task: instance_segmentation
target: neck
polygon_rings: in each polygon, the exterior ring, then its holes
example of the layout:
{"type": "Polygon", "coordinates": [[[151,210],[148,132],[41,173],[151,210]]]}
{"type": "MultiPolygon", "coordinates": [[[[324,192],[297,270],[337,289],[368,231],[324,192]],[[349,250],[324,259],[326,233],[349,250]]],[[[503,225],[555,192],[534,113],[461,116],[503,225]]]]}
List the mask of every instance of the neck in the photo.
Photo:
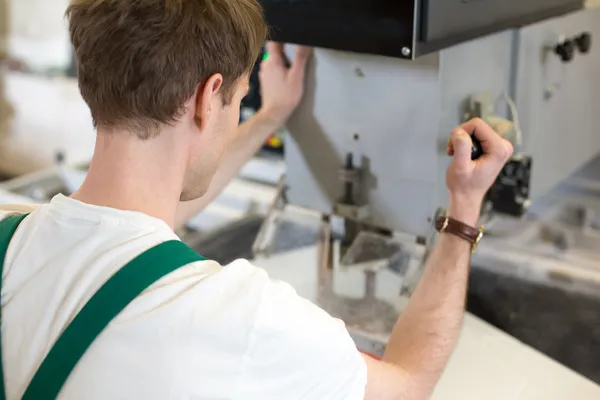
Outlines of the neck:
{"type": "Polygon", "coordinates": [[[129,132],[104,132],[98,131],[94,155],[85,180],[80,189],[70,197],[86,203],[123,210],[140,212],[164,221],[173,228],[184,180],[186,160],[181,155],[181,146],[177,147],[175,132],[165,132],[156,138],[142,141],[129,132]]]}

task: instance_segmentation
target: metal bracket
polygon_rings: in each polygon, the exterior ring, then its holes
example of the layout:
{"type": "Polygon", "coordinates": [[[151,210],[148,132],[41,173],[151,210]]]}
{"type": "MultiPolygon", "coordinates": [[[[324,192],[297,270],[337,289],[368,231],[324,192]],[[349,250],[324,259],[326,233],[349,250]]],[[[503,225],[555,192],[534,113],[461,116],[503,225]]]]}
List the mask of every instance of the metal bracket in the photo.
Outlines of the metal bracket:
{"type": "Polygon", "coordinates": [[[366,219],[369,215],[369,210],[367,205],[352,205],[341,203],[335,203],[333,207],[333,212],[337,215],[342,217],[361,221],[366,219]]]}
{"type": "Polygon", "coordinates": [[[358,169],[349,169],[345,167],[341,167],[338,172],[339,174],[339,178],[341,182],[346,183],[358,184],[360,181],[361,175],[361,171],[358,169]]]}

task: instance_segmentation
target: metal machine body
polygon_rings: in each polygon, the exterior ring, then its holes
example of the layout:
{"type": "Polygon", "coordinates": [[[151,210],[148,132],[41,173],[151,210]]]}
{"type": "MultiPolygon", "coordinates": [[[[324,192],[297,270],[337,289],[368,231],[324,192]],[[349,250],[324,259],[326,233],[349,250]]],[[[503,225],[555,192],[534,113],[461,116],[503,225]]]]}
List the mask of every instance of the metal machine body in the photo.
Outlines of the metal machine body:
{"type": "Polygon", "coordinates": [[[600,50],[595,42],[600,36],[600,8],[593,8],[542,22],[520,29],[516,50],[516,72],[514,84],[514,95],[521,118],[521,127],[524,138],[524,150],[533,157],[532,184],[532,199],[539,198],[592,159],[600,150],[600,76],[597,71],[600,65],[600,50]],[[574,42],[575,51],[569,60],[565,61],[544,49],[556,43],[557,37],[559,42],[574,42]],[[588,49],[579,47],[576,40],[583,33],[590,33],[591,45],[588,49]]]}
{"type": "Polygon", "coordinates": [[[449,132],[465,119],[465,107],[471,97],[483,93],[489,93],[494,111],[500,118],[515,119],[504,101],[505,95],[514,98],[523,142],[517,150],[533,157],[528,193],[533,201],[587,162],[600,151],[600,113],[593,109],[600,103],[600,77],[592,71],[600,64],[600,53],[592,46],[583,52],[575,43],[584,33],[594,37],[600,35],[600,9],[591,9],[572,13],[518,29],[504,31],[451,47],[413,60],[318,48],[309,71],[306,98],[289,124],[290,137],[286,140],[286,153],[288,196],[290,203],[332,214],[344,194],[345,186],[339,172],[351,153],[362,178],[356,189],[356,201],[368,207],[367,224],[420,236],[426,235],[437,207],[446,205],[445,171],[449,161],[444,151],[449,132]],[[574,47],[566,60],[559,49],[566,41],[574,47]]]}
{"type": "Polygon", "coordinates": [[[510,79],[513,32],[505,32],[410,61],[394,58],[319,49],[309,72],[306,99],[288,125],[290,136],[286,142],[286,153],[288,196],[289,202],[330,214],[343,194],[344,187],[337,172],[345,163],[347,154],[353,154],[362,176],[357,192],[358,201],[368,205],[369,215],[366,221],[371,224],[416,235],[426,235],[432,217],[437,207],[446,203],[444,172],[448,161],[445,152],[448,134],[462,119],[463,104],[470,94],[487,91],[499,95],[510,89],[510,79]]]}

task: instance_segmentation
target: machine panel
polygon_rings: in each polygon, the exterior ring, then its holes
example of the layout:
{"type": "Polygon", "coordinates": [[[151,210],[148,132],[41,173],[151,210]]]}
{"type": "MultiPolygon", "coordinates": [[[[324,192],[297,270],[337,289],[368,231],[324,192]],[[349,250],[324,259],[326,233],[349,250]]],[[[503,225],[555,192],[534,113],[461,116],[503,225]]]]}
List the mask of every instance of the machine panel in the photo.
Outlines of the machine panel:
{"type": "Polygon", "coordinates": [[[271,27],[271,37],[277,41],[365,53],[402,57],[402,48],[412,48],[415,29],[414,22],[416,1],[360,0],[261,0],[265,11],[267,21],[271,27]]]}
{"type": "Polygon", "coordinates": [[[581,1],[573,0],[437,0],[423,0],[421,39],[424,42],[437,41],[463,35],[468,32],[485,31],[491,31],[510,26],[516,26],[533,21],[538,21],[549,16],[557,15],[581,6],[581,1]]]}
{"type": "Polygon", "coordinates": [[[326,213],[348,216],[369,214],[358,219],[377,226],[416,235],[426,235],[436,208],[446,204],[445,171],[450,160],[444,153],[449,132],[466,118],[465,103],[475,96],[487,92],[495,116],[507,120],[517,119],[521,134],[508,133],[517,146],[517,155],[529,157],[532,167],[523,198],[534,201],[588,161],[600,151],[600,114],[597,109],[600,99],[600,76],[596,74],[600,56],[596,50],[595,39],[600,33],[600,9],[579,11],[516,30],[508,30],[471,41],[410,61],[395,58],[320,49],[316,51],[309,73],[305,100],[289,124],[291,135],[286,142],[288,199],[293,203],[326,213]],[[346,202],[348,184],[355,171],[344,168],[350,154],[360,174],[356,201],[346,202]],[[516,102],[516,114],[507,107],[512,97],[516,102]],[[355,208],[365,205],[367,210],[347,208],[348,204],[355,208]]]}
{"type": "Polygon", "coordinates": [[[464,41],[568,12],[583,7],[583,0],[410,0],[406,1],[376,0],[262,0],[267,20],[272,27],[271,34],[273,39],[279,41],[363,53],[409,58],[439,50],[464,41]]]}
{"type": "Polygon", "coordinates": [[[536,24],[519,31],[518,63],[516,85],[516,99],[521,118],[525,149],[533,158],[531,195],[533,200],[544,194],[595,156],[600,150],[600,76],[597,71],[600,64],[600,49],[596,40],[600,35],[600,9],[591,9],[536,24]],[[589,33],[589,46],[580,46],[583,42],[579,38],[589,33]],[[559,56],[556,49],[572,49],[559,56]]]}
{"type": "Polygon", "coordinates": [[[414,62],[368,55],[338,52],[321,49],[316,51],[308,76],[308,85],[304,100],[289,124],[290,135],[286,140],[285,158],[287,167],[286,182],[289,189],[287,196],[290,202],[326,213],[331,213],[336,202],[343,197],[344,184],[340,179],[340,169],[344,166],[347,155],[353,154],[356,168],[361,168],[362,178],[359,199],[368,205],[370,216],[368,220],[385,227],[401,228],[405,231],[425,234],[428,227],[427,219],[435,212],[437,173],[434,167],[437,163],[437,138],[440,96],[439,73],[439,58],[437,54],[425,56],[414,62]]]}
{"type": "Polygon", "coordinates": [[[427,235],[436,207],[446,204],[445,172],[449,159],[445,153],[449,132],[462,121],[461,107],[470,94],[487,91],[498,97],[510,88],[511,57],[513,49],[513,32],[503,32],[411,61],[377,56],[338,52],[321,49],[316,52],[308,77],[308,86],[305,100],[289,124],[291,135],[286,142],[286,153],[288,196],[289,202],[330,214],[343,194],[344,184],[340,179],[340,169],[344,166],[347,155],[351,153],[362,175],[358,199],[368,206],[368,222],[378,226],[417,235],[427,235]],[[464,59],[477,59],[481,62],[465,64],[464,59]]]}

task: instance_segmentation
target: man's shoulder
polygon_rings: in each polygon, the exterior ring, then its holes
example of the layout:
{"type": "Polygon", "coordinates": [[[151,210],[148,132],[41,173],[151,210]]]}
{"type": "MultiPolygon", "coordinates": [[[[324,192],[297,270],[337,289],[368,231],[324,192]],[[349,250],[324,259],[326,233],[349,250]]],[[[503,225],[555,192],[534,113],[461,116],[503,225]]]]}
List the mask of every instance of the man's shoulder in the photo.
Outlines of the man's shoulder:
{"type": "Polygon", "coordinates": [[[122,315],[124,321],[149,313],[166,322],[169,321],[175,325],[182,322],[193,336],[207,330],[227,332],[234,328],[242,330],[252,328],[264,297],[270,286],[270,280],[265,271],[254,266],[248,260],[238,260],[224,267],[216,261],[206,260],[188,264],[172,272],[150,286],[122,315]],[[197,323],[189,325],[190,315],[197,323]]]}

